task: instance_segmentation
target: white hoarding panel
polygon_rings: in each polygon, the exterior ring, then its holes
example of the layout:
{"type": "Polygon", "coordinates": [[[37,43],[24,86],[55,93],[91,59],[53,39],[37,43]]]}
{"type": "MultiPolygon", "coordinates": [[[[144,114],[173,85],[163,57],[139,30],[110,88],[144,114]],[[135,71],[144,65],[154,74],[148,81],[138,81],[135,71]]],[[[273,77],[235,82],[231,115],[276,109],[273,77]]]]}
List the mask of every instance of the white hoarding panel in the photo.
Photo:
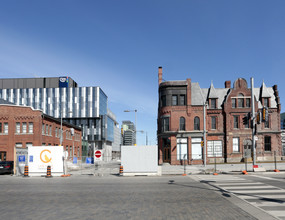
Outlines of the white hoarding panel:
{"type": "Polygon", "coordinates": [[[157,173],[158,171],[158,148],[156,145],[154,146],[147,145],[149,146],[122,146],[121,149],[121,164],[123,167],[124,174],[127,173],[146,173],[144,174],[151,173],[157,173]]]}
{"type": "Polygon", "coordinates": [[[28,148],[28,157],[29,175],[32,176],[37,176],[46,175],[47,170],[47,166],[51,166],[51,175],[55,176],[59,176],[63,174],[63,146],[32,146],[28,148]]]}

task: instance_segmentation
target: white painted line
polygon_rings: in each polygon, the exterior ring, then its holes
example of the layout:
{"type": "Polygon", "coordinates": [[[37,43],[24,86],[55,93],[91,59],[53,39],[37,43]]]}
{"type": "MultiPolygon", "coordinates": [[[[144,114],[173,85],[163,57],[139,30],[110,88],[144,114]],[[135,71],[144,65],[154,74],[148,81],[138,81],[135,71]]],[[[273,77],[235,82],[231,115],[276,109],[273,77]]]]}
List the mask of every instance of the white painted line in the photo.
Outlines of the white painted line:
{"type": "Polygon", "coordinates": [[[285,202],[283,203],[274,202],[270,202],[264,201],[265,202],[261,201],[263,202],[251,202],[249,203],[256,206],[260,206],[258,207],[263,208],[265,206],[270,206],[275,207],[279,206],[284,207],[284,211],[285,209],[285,202]]]}
{"type": "Polygon", "coordinates": [[[285,217],[285,211],[266,211],[272,215],[276,216],[280,218],[281,217],[285,217]]]}
{"type": "MultiPolygon", "coordinates": [[[[280,199],[284,200],[283,204],[284,203],[285,204],[285,195],[263,195],[265,196],[261,195],[251,195],[253,196],[247,195],[235,195],[239,197],[239,198],[246,199],[264,199],[262,198],[267,199],[271,199],[282,200],[280,199]]],[[[244,194],[246,194],[245,192],[244,194]]],[[[279,203],[278,201],[277,203],[279,203]]]]}
{"type": "MultiPolygon", "coordinates": [[[[238,185],[234,186],[223,186],[225,187],[223,188],[230,189],[252,189],[265,188],[269,189],[270,188],[276,188],[274,187],[268,187],[268,185],[264,185],[252,186],[244,185],[246,186],[241,185],[238,185]]],[[[219,186],[224,187],[220,185],[219,185],[219,186]]]]}
{"type": "MultiPolygon", "coordinates": [[[[245,194],[249,193],[251,194],[256,193],[254,194],[265,193],[278,193],[285,192],[285,191],[282,191],[278,189],[276,190],[256,190],[252,191],[248,190],[230,190],[226,189],[229,191],[233,193],[241,193],[245,194]]],[[[285,194],[283,195],[279,195],[282,196],[285,198],[285,194]]],[[[269,195],[263,195],[266,197],[269,195]]]]}

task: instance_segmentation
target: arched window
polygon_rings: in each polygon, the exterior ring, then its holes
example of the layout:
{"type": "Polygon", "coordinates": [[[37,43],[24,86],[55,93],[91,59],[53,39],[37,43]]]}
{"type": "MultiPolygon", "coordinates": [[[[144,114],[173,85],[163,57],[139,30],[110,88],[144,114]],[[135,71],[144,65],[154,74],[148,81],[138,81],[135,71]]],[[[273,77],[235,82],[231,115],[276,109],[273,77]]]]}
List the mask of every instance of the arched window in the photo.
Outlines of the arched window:
{"type": "Polygon", "coordinates": [[[180,117],[180,127],[179,125],[180,130],[184,131],[185,129],[185,118],[184,117],[180,117]]]}
{"type": "Polygon", "coordinates": [[[199,117],[196,116],[194,119],[194,130],[200,130],[200,121],[199,117]]]}

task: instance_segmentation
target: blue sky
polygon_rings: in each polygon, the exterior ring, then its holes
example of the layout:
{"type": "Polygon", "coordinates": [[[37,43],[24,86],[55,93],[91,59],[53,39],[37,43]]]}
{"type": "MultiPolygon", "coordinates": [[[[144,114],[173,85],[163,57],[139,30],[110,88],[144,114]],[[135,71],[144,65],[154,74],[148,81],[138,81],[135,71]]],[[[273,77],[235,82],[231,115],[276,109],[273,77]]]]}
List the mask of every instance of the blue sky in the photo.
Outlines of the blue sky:
{"type": "MultiPolygon", "coordinates": [[[[222,88],[226,80],[234,81],[241,76],[246,79],[250,86],[250,77],[254,77],[255,87],[260,87],[263,80],[268,87],[277,84],[282,104],[285,103],[284,75],[285,71],[285,1],[281,0],[268,1],[260,0],[181,0],[177,1],[161,0],[107,0],[103,1],[89,0],[51,0],[47,1],[29,0],[0,0],[0,78],[27,77],[43,77],[70,76],[81,86],[100,86],[108,96],[109,102],[109,107],[115,114],[119,123],[123,120],[136,121],[134,112],[124,113],[125,109],[137,109],[137,129],[147,131],[149,144],[156,144],[156,128],[158,93],[158,79],[157,74],[159,65],[163,67],[163,79],[168,80],[184,80],[189,77],[194,82],[198,82],[203,89],[209,87],[212,80],[215,88],[222,88]]],[[[138,144],[145,144],[145,134],[138,133],[138,144]]]]}

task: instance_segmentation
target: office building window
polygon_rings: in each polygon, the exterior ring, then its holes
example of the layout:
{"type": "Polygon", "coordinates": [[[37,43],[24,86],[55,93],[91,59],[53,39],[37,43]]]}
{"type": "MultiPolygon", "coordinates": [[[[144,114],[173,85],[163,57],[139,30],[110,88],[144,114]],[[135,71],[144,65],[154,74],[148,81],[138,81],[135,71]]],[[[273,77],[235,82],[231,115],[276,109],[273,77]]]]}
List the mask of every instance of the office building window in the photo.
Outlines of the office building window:
{"type": "Polygon", "coordinates": [[[33,143],[29,142],[27,142],[26,145],[27,149],[28,147],[32,147],[33,145],[33,143]]]}
{"type": "Polygon", "coordinates": [[[239,143],[239,138],[233,138],[233,152],[240,152],[239,143]]]}
{"type": "Polygon", "coordinates": [[[18,122],[16,122],[16,134],[19,134],[20,132],[20,123],[18,122]]]}
{"type": "Polygon", "coordinates": [[[162,107],[166,106],[166,96],[164,95],[162,96],[161,97],[161,103],[162,107]]]}
{"type": "Polygon", "coordinates": [[[234,128],[237,129],[239,128],[239,116],[233,116],[234,122],[234,128]]]}
{"type": "Polygon", "coordinates": [[[169,117],[165,117],[163,118],[162,119],[162,130],[163,132],[168,131],[169,131],[169,117]]]}
{"type": "Polygon", "coordinates": [[[216,129],[216,116],[212,116],[211,119],[211,129],[216,129]]]}
{"type": "Polygon", "coordinates": [[[172,106],[174,106],[178,105],[177,95],[172,95],[172,106]]]}
{"type": "Polygon", "coordinates": [[[33,133],[33,122],[29,122],[29,132],[30,134],[33,133]]]}
{"type": "Polygon", "coordinates": [[[7,134],[8,134],[8,130],[9,128],[8,123],[4,123],[4,133],[7,134]]]}
{"type": "Polygon", "coordinates": [[[49,127],[50,126],[46,125],[46,135],[50,134],[49,133],[49,127]]]}
{"type": "Polygon", "coordinates": [[[27,133],[27,124],[28,123],[24,122],[22,124],[22,133],[27,133]]]}
{"type": "Polygon", "coordinates": [[[45,133],[45,124],[42,124],[42,135],[46,134],[45,133]]]}
{"type": "Polygon", "coordinates": [[[194,119],[194,130],[200,130],[200,121],[199,117],[196,116],[194,119]]]}
{"type": "Polygon", "coordinates": [[[180,130],[184,131],[185,129],[185,118],[184,117],[180,117],[180,130]]]}
{"type": "Polygon", "coordinates": [[[16,147],[22,148],[22,143],[18,142],[20,143],[16,143],[15,146],[16,147]]]}
{"type": "Polygon", "coordinates": [[[181,106],[186,105],[185,99],[185,95],[180,95],[180,105],[183,105],[181,106]]]}
{"type": "Polygon", "coordinates": [[[264,150],[267,151],[271,151],[271,137],[269,136],[265,136],[264,139],[264,150]]]}
{"type": "Polygon", "coordinates": [[[0,123],[0,133],[2,133],[2,123],[0,123]]]}

